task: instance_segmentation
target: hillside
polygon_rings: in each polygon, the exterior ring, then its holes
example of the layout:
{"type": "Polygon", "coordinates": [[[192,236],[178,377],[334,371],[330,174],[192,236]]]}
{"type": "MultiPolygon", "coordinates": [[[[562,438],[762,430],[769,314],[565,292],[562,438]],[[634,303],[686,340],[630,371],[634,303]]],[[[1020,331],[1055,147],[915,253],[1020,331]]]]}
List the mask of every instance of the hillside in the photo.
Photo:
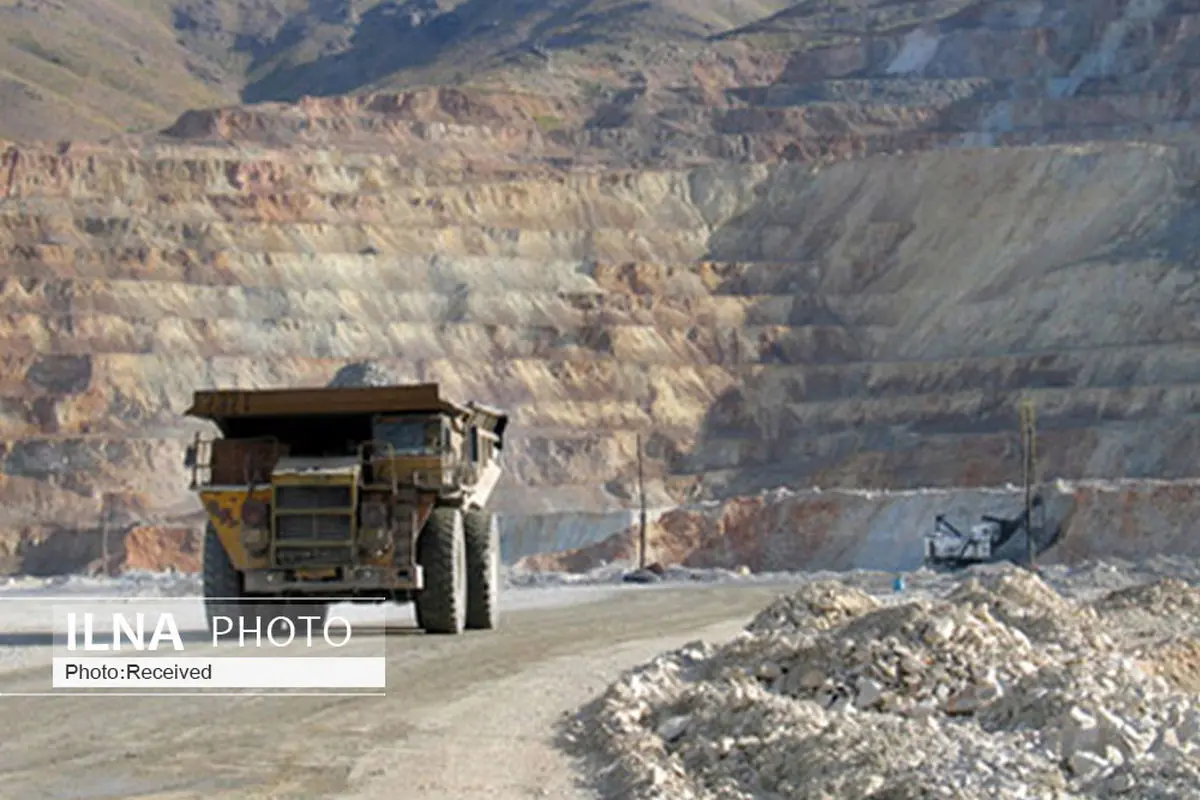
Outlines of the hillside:
{"type": "Polygon", "coordinates": [[[177,525],[196,511],[179,462],[194,427],[178,418],[195,387],[324,384],[348,361],[375,361],[405,378],[442,381],[452,393],[513,408],[509,487],[499,501],[510,531],[508,556],[589,543],[625,526],[633,501],[634,435],[646,436],[652,505],[735,498],[782,485],[898,489],[1001,485],[1019,478],[1014,432],[1018,398],[1030,392],[1039,405],[1044,473],[1063,478],[1188,478],[1199,442],[1198,169],[1192,146],[1195,12],[1183,2],[1122,7],[1076,2],[1052,7],[1002,3],[803,5],[643,64],[630,88],[580,92],[577,76],[633,81],[632,74],[593,65],[585,47],[563,75],[516,64],[507,90],[490,86],[402,91],[187,112],[163,133],[66,146],[11,145],[0,167],[0,315],[7,383],[0,394],[1,520],[9,569],[72,569],[96,557],[102,511],[122,532],[137,524],[177,525]]]}
{"type": "Polygon", "coordinates": [[[436,84],[509,82],[544,70],[552,57],[566,70],[549,81],[560,91],[594,90],[596,84],[587,78],[599,64],[620,87],[657,51],[737,29],[787,7],[785,0],[619,3],[608,0],[131,0],[91,0],[82,4],[55,0],[0,0],[0,139],[92,139],[163,127],[185,110],[236,102],[293,101],[307,95],[320,96],[436,84]]]}
{"type": "Polygon", "coordinates": [[[63,140],[82,137],[95,138],[160,127],[187,108],[234,102],[238,97],[235,85],[223,86],[217,76],[206,82],[201,66],[177,40],[169,3],[161,0],[89,0],[85,4],[53,0],[0,0],[0,138],[63,140]]]}

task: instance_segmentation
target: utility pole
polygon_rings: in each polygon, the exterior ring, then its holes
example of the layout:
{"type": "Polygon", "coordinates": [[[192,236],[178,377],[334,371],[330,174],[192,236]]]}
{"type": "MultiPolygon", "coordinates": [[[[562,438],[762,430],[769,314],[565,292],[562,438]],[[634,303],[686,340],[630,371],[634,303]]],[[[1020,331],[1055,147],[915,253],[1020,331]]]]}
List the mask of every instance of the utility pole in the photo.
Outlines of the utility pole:
{"type": "Polygon", "coordinates": [[[111,496],[106,494],[102,506],[102,511],[101,515],[102,521],[102,567],[101,567],[103,575],[107,577],[111,576],[111,570],[109,556],[109,548],[108,544],[111,512],[111,496]]]}
{"type": "Polygon", "coordinates": [[[644,488],[644,478],[641,433],[636,435],[638,493],[640,504],[640,532],[639,569],[646,569],[647,541],[647,521],[646,498],[644,488]]]}
{"type": "Polygon", "coordinates": [[[1033,511],[1033,486],[1037,479],[1036,474],[1036,415],[1033,400],[1027,397],[1022,401],[1020,409],[1020,418],[1023,464],[1023,479],[1025,506],[1026,534],[1026,554],[1028,567],[1033,570],[1035,557],[1033,511]]]}

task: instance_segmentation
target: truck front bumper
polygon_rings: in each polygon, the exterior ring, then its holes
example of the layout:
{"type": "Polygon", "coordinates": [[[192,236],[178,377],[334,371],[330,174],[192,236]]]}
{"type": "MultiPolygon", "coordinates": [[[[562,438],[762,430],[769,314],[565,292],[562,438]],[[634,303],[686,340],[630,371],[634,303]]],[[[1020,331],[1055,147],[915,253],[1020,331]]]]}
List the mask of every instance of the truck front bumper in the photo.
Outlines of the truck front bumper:
{"type": "Polygon", "coordinates": [[[297,575],[297,570],[248,570],[244,572],[244,592],[256,594],[272,594],[301,591],[312,594],[415,590],[423,589],[423,573],[419,564],[404,568],[367,566],[338,567],[332,577],[308,578],[297,575]]]}

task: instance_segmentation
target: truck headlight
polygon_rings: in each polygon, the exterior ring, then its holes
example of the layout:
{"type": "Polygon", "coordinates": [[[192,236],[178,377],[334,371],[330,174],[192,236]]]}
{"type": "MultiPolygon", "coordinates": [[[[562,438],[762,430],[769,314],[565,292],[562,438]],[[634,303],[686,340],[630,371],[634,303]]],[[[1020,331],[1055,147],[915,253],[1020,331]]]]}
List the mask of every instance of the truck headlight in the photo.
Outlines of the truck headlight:
{"type": "Polygon", "coordinates": [[[265,552],[269,548],[270,540],[270,530],[264,527],[251,527],[243,526],[241,533],[243,545],[248,552],[255,555],[260,555],[265,552]]]}
{"type": "Polygon", "coordinates": [[[248,500],[242,505],[241,517],[242,527],[266,527],[268,512],[268,504],[259,500],[248,500]]]}
{"type": "Polygon", "coordinates": [[[241,513],[241,536],[243,545],[248,552],[255,555],[262,555],[269,547],[270,541],[269,518],[269,508],[266,503],[258,500],[248,500],[243,505],[241,513]]]}
{"type": "Polygon", "coordinates": [[[388,551],[391,545],[391,538],[387,529],[381,528],[361,528],[359,534],[359,545],[362,552],[370,554],[382,554],[388,551]]]}

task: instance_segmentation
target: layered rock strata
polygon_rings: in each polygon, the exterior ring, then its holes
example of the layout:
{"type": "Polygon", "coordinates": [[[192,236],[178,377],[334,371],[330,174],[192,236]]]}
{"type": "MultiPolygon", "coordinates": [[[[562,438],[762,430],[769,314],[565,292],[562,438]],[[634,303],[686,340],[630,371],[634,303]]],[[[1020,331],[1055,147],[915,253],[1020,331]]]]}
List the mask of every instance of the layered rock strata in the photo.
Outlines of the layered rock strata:
{"type": "Polygon", "coordinates": [[[1171,141],[1191,128],[1192,9],[1184,3],[1120,6],[1084,7],[947,5],[923,9],[870,29],[796,9],[685,62],[667,60],[641,93],[604,95],[438,89],[189,113],[161,136],[58,146],[0,145],[0,358],[0,529],[6,569],[76,568],[99,557],[102,523],[122,537],[135,526],[193,524],[197,507],[181,465],[182,446],[200,427],[179,417],[196,387],[323,385],[346,363],[366,361],[514,411],[507,480],[497,498],[511,557],[589,544],[630,524],[637,434],[645,440],[650,507],[754,495],[777,486],[839,488],[989,487],[1019,480],[1016,406],[1027,395],[1038,405],[1042,474],[1061,479],[1188,479],[1199,442],[1198,171],[1191,146],[1171,141]],[[778,48],[751,46],[770,32],[778,48]]]}

